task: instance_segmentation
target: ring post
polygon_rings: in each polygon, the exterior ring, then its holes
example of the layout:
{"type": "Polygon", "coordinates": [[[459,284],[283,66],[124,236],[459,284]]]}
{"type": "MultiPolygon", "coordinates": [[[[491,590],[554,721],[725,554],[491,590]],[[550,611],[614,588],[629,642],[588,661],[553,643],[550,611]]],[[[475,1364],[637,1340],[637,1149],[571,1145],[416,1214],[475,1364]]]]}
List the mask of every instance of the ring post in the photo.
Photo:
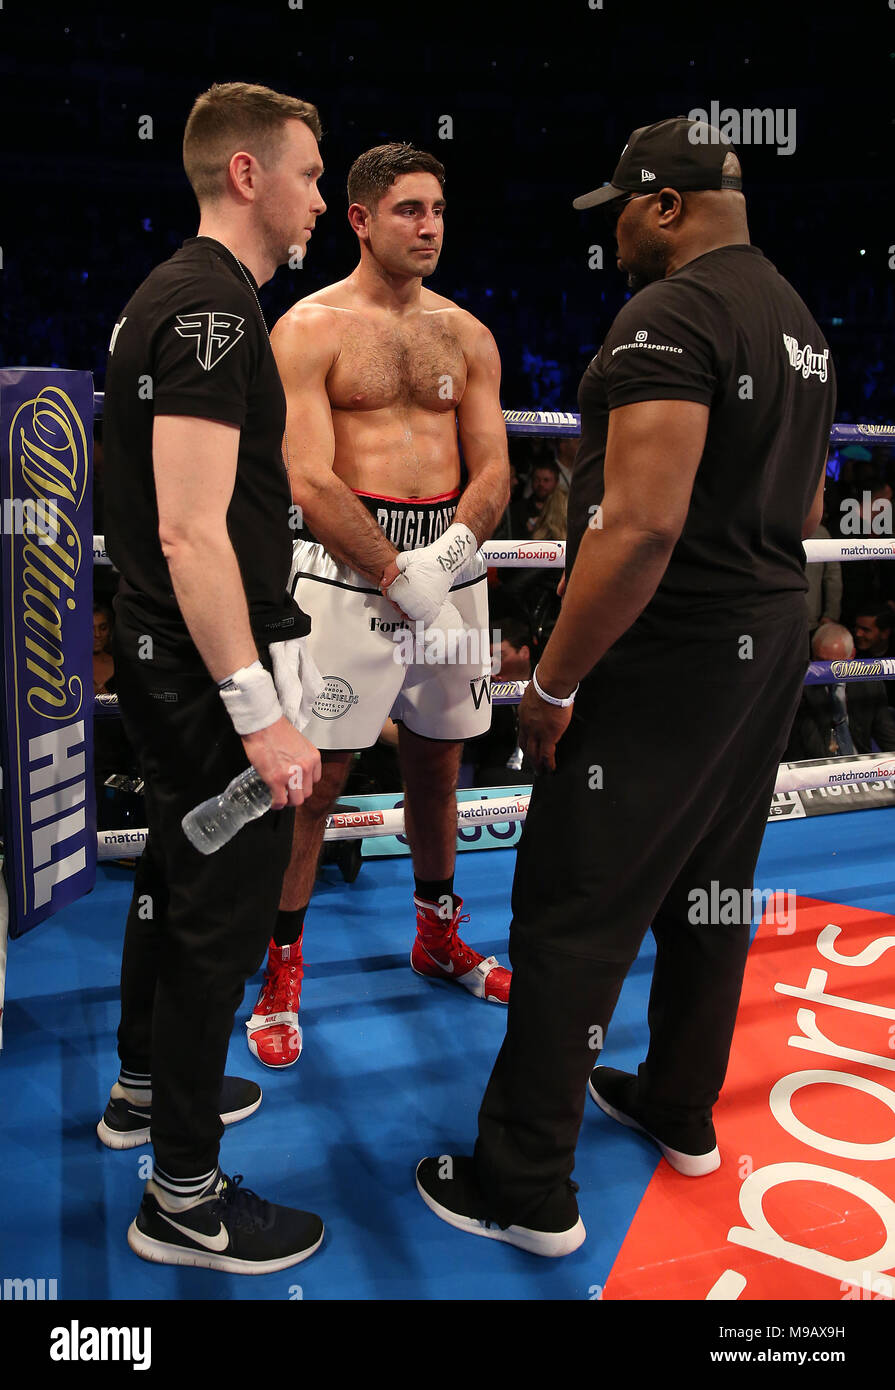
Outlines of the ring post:
{"type": "Polygon", "coordinates": [[[18,937],[94,887],[97,839],[93,773],[92,607],[93,589],[92,443],[94,408],[93,382],[90,372],[41,368],[1,368],[0,373],[0,628],[2,632],[2,725],[0,747],[2,766],[3,865],[10,937],[18,937]]]}

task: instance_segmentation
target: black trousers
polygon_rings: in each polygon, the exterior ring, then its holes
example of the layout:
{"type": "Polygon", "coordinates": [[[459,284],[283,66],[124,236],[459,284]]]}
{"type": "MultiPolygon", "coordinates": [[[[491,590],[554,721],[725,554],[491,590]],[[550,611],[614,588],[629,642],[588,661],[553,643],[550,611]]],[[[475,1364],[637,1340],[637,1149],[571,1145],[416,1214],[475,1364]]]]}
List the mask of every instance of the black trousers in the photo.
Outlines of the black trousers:
{"type": "Polygon", "coordinates": [[[638,1099],[659,1122],[708,1127],[726,1071],[748,948],[751,916],[732,925],[695,922],[696,890],[751,889],[778,766],[803,685],[807,618],[801,607],[787,603],[780,619],[736,636],[695,641],[622,641],[607,653],[580,690],[571,724],[557,747],[557,772],[538,776],[519,849],[513,889],[510,957],[513,970],[506,1035],[482,1103],[475,1154],[477,1175],[503,1227],[546,1216],[575,1219],[576,1205],[570,1182],[590,1071],[596,1063],[622,985],[650,924],[657,944],[649,1008],[650,1049],[639,1071],[638,1099]]]}
{"type": "Polygon", "coordinates": [[[162,670],[156,662],[133,660],[125,650],[117,650],[115,660],[122,717],[144,776],[149,838],[138,865],[124,940],[118,1049],[123,1068],[152,1076],[152,1139],[157,1167],[174,1177],[199,1176],[216,1166],[222,1127],[219,1112],[220,1091],[235,1014],[243,999],[245,981],[259,968],[275,922],[282,882],[291,851],[292,809],[270,812],[244,827],[224,848],[207,857],[192,848],[181,827],[182,817],[195,805],[221,791],[249,762],[215,685],[203,667],[162,670]]]}

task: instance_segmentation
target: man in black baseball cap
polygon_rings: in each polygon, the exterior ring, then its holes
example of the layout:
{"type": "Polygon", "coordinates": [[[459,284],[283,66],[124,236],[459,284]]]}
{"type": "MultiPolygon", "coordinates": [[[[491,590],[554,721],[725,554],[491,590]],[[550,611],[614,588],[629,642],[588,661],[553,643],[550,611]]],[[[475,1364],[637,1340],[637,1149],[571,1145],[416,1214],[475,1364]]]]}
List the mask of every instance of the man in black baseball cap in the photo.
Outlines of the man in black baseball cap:
{"type": "MultiPolygon", "coordinates": [[[[619,264],[639,291],[622,306],[580,384],[581,439],[570,486],[563,608],[519,708],[521,746],[537,770],[515,870],[509,952],[513,967],[506,1034],[482,1103],[474,1157],[424,1158],[417,1171],[418,1190],[429,1207],[454,1227],[545,1255],[570,1254],[586,1236],[571,1177],[587,1094],[613,1120],[647,1136],[681,1177],[680,1201],[693,1201],[685,1182],[714,1171],[723,1160],[711,1113],[724,1081],[752,927],[752,884],[779,764],[803,685],[808,653],[804,539],[818,525],[835,391],[829,348],[802,299],[750,241],[738,157],[711,126],[678,118],[634,131],[609,185],[578,200],[576,207],[605,206],[615,220],[619,264]],[[657,945],[649,1005],[649,1049],[636,1074],[596,1065],[624,979],[650,927],[657,945]]],[[[586,1170],[581,1178],[599,1189],[600,1173],[586,1170]]]]}
{"type": "Polygon", "coordinates": [[[575,199],[573,205],[579,211],[613,202],[630,194],[652,193],[666,184],[682,192],[743,188],[739,175],[723,173],[723,167],[731,146],[723,140],[718,130],[704,122],[677,117],[636,129],[625,146],[610,183],[575,199]]]}
{"type": "MultiPolygon", "coordinates": [[[[731,145],[725,141],[718,130],[704,122],[678,117],[634,130],[624,149],[611,182],[574,200],[575,209],[599,208],[619,239],[619,222],[629,203],[658,197],[665,188],[686,195],[681,212],[686,216],[675,230],[690,233],[696,230],[701,245],[706,228],[695,229],[693,213],[707,213],[718,245],[740,240],[749,241],[739,162],[731,145]]],[[[625,216],[624,234],[619,241],[618,267],[627,272],[629,289],[634,292],[667,273],[667,244],[657,245],[654,237],[630,236],[635,220],[625,216]],[[622,254],[622,240],[628,243],[626,256],[622,254]]]]}

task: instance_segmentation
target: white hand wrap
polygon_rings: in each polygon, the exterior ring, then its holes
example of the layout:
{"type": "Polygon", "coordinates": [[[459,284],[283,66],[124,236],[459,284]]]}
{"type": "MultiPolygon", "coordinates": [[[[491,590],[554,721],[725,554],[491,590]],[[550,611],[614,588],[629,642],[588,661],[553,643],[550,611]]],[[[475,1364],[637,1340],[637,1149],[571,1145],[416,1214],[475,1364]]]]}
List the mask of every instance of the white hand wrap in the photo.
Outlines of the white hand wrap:
{"type": "Polygon", "coordinates": [[[435,622],[452,585],[467,579],[477,548],[477,542],[471,530],[463,524],[453,523],[438,540],[426,547],[401,553],[394,558],[401,573],[386,592],[388,598],[398,606],[411,620],[423,622],[427,627],[435,622]]]}
{"type": "Polygon", "coordinates": [[[446,601],[436,616],[433,622],[428,625],[427,632],[441,630],[446,636],[450,633],[457,633],[465,630],[465,624],[458,610],[450,601],[446,601]]]}
{"type": "Polygon", "coordinates": [[[273,666],[274,681],[283,713],[298,731],[302,732],[310,719],[312,706],[324,688],[324,680],[308,650],[306,637],[271,644],[269,648],[273,666]]]}
{"type": "Polygon", "coordinates": [[[279,720],[283,714],[272,677],[264,668],[259,660],[250,665],[239,669],[224,681],[218,683],[219,692],[238,734],[247,735],[268,727],[279,720]]]}

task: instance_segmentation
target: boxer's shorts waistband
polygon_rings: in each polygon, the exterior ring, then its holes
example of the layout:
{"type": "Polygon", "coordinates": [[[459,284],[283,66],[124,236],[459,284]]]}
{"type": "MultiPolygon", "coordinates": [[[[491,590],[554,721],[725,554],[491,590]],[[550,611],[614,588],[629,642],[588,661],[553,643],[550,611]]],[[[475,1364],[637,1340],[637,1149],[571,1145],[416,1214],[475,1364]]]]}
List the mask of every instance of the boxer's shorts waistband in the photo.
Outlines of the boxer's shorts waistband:
{"type": "Polygon", "coordinates": [[[440,538],[452,523],[461,491],[457,490],[429,498],[400,498],[383,497],[358,491],[354,493],[371,514],[388,540],[399,552],[427,546],[440,538]]]}

